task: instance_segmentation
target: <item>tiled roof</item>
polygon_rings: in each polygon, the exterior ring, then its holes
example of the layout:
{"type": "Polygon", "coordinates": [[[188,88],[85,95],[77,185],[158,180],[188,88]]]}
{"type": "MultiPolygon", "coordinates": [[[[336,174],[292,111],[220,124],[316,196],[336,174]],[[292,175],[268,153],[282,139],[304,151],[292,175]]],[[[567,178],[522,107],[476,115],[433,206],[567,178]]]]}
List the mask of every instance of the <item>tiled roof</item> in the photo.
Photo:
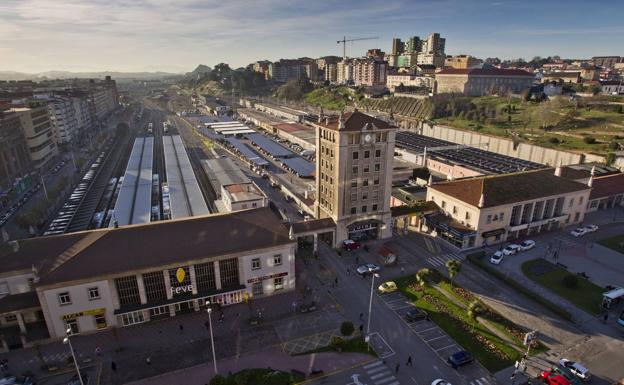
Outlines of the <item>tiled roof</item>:
{"type": "Polygon", "coordinates": [[[624,193],[624,173],[617,174],[597,177],[594,177],[592,187],[592,191],[590,194],[590,199],[594,199],[606,197],[620,194],[624,193]]]}
{"type": "Polygon", "coordinates": [[[10,295],[0,298],[0,314],[16,311],[29,309],[36,308],[40,307],[40,303],[36,291],[32,291],[23,293],[10,295]]]}
{"type": "Polygon", "coordinates": [[[38,269],[41,285],[119,274],[131,271],[157,268],[167,265],[186,263],[190,261],[226,255],[287,244],[293,242],[289,239],[288,230],[269,207],[239,211],[233,213],[193,217],[118,228],[93,230],[65,235],[36,238],[20,241],[20,248],[15,252],[9,248],[5,248],[0,256],[0,272],[14,271],[16,266],[28,268],[33,265],[38,269]]]}
{"type": "Polygon", "coordinates": [[[320,230],[324,229],[335,228],[336,224],[332,218],[322,218],[324,219],[309,220],[300,222],[292,223],[292,229],[295,234],[305,233],[306,232],[320,230]]]}
{"type": "MultiPolygon", "coordinates": [[[[344,114],[344,128],[340,128],[340,131],[361,131],[367,124],[372,129],[389,129],[395,127],[384,121],[358,111],[355,111],[344,114]]],[[[325,119],[320,123],[318,125],[334,130],[339,130],[339,119],[336,117],[329,119],[329,125],[325,119]]]]}
{"type": "Polygon", "coordinates": [[[490,76],[512,76],[533,77],[533,74],[523,70],[517,69],[482,68],[462,69],[456,68],[447,68],[435,74],[436,76],[441,75],[457,75],[490,76]]]}
{"type": "Polygon", "coordinates": [[[313,128],[300,124],[296,123],[281,123],[283,124],[279,124],[275,125],[276,128],[282,131],[284,131],[290,133],[304,131],[313,131],[313,128]]]}
{"type": "Polygon", "coordinates": [[[460,200],[477,208],[481,197],[484,197],[483,207],[492,207],[535,199],[589,189],[588,185],[554,175],[554,169],[548,169],[490,176],[473,178],[434,184],[430,188],[460,200]]]}

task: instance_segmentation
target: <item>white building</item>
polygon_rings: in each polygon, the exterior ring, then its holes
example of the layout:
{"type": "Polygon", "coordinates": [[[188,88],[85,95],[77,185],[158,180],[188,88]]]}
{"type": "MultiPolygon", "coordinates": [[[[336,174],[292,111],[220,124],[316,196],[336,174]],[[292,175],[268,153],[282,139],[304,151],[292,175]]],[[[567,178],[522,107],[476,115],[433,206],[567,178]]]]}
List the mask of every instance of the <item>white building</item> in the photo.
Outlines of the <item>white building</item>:
{"type": "Polygon", "coordinates": [[[421,76],[414,75],[410,74],[395,74],[393,75],[388,75],[387,80],[386,87],[392,92],[394,92],[396,87],[402,85],[406,87],[420,87],[433,88],[434,83],[435,81],[433,77],[421,76]]]}
{"type": "Polygon", "coordinates": [[[239,183],[224,185],[221,186],[221,199],[227,211],[228,212],[268,206],[268,199],[261,189],[252,182],[248,183],[239,183]]]}
{"type": "Polygon", "coordinates": [[[337,63],[337,84],[351,84],[353,81],[353,63],[349,60],[344,60],[337,63]]]}

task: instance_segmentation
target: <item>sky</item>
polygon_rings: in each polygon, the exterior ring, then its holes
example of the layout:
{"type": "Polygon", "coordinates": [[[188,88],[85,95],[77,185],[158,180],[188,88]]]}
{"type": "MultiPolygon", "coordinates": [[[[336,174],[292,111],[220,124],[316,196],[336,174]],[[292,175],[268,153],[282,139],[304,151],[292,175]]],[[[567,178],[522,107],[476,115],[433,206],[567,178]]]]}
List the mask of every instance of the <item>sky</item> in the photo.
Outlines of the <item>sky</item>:
{"type": "Polygon", "coordinates": [[[571,58],[585,58],[602,55],[624,55],[624,25],[621,21],[623,9],[622,0],[589,1],[585,0],[490,0],[208,0],[0,0],[0,70],[34,73],[52,70],[83,71],[151,71],[188,72],[201,63],[211,66],[224,61],[235,67],[244,66],[256,60],[341,55],[342,47],[335,42],[341,38],[374,37],[378,39],[347,43],[348,56],[362,56],[370,47],[390,51],[392,38],[425,37],[434,31],[446,38],[446,54],[469,54],[482,58],[491,57],[510,58],[558,55],[571,58]]]}

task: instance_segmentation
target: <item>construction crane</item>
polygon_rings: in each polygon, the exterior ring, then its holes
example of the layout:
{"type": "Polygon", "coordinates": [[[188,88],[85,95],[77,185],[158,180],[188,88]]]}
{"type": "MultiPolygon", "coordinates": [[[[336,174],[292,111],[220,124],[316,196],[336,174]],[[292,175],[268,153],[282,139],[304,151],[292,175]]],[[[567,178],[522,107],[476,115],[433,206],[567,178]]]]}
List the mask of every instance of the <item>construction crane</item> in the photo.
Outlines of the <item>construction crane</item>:
{"type": "Polygon", "coordinates": [[[371,40],[378,39],[378,37],[370,37],[362,38],[346,39],[345,35],[344,37],[343,35],[343,39],[337,41],[337,44],[343,44],[343,59],[346,59],[346,42],[360,41],[363,40],[371,40]]]}

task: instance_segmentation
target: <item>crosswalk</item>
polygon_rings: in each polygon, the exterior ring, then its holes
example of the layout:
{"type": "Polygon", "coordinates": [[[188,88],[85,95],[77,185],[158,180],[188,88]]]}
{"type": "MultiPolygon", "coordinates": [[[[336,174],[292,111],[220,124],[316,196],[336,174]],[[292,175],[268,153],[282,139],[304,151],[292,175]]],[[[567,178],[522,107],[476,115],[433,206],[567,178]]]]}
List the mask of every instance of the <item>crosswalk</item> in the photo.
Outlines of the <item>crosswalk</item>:
{"type": "Polygon", "coordinates": [[[368,384],[371,383],[375,385],[398,385],[400,384],[397,380],[394,374],[381,359],[374,362],[366,365],[362,367],[370,381],[362,382],[357,375],[352,376],[352,382],[346,385],[363,385],[364,383],[368,384]]]}
{"type": "Polygon", "coordinates": [[[447,254],[436,255],[426,258],[426,262],[435,267],[440,267],[445,266],[446,262],[450,260],[457,260],[462,261],[466,258],[463,255],[455,253],[445,253],[447,254]]]}
{"type": "Polygon", "coordinates": [[[470,385],[491,385],[491,382],[486,379],[485,377],[482,377],[478,379],[475,379],[469,382],[470,385]]]}

